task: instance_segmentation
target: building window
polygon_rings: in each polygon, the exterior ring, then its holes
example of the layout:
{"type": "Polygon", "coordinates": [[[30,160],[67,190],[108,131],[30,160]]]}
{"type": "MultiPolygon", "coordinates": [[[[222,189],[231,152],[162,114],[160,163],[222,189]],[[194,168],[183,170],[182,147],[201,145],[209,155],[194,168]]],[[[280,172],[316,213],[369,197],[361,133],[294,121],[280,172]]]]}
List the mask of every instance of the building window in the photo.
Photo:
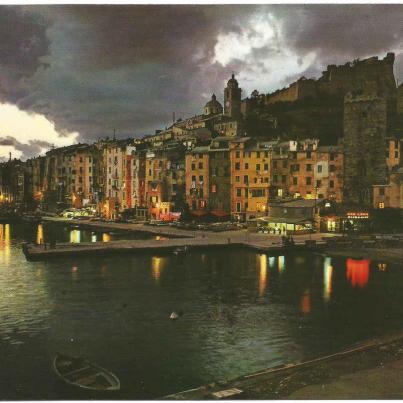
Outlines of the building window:
{"type": "Polygon", "coordinates": [[[265,195],[265,190],[263,189],[252,189],[251,192],[252,193],[252,197],[264,197],[265,195]]]}
{"type": "Polygon", "coordinates": [[[203,169],[203,163],[201,162],[200,161],[198,165],[199,169],[203,169]]]}
{"type": "Polygon", "coordinates": [[[310,164],[306,164],[306,171],[312,171],[312,165],[310,164]]]}
{"type": "Polygon", "coordinates": [[[260,164],[256,164],[256,171],[260,171],[260,164]]]}
{"type": "Polygon", "coordinates": [[[214,183],[211,187],[211,191],[212,193],[216,193],[217,187],[214,183]]]}
{"type": "Polygon", "coordinates": [[[306,157],[307,159],[311,159],[312,156],[311,153],[312,155],[311,151],[307,151],[306,153],[306,157]]]}
{"type": "Polygon", "coordinates": [[[238,176],[236,176],[235,179],[236,182],[240,182],[240,177],[238,176]]]}
{"type": "Polygon", "coordinates": [[[204,180],[203,175],[200,175],[199,177],[199,181],[202,182],[203,182],[203,178],[204,180]]]}
{"type": "Polygon", "coordinates": [[[265,151],[264,153],[264,157],[267,158],[268,158],[268,151],[265,151]]]}
{"type": "Polygon", "coordinates": [[[241,163],[237,162],[235,164],[235,170],[240,170],[240,164],[241,163]]]}
{"type": "Polygon", "coordinates": [[[318,165],[317,167],[317,171],[318,173],[322,173],[322,165],[318,165]]]}
{"type": "Polygon", "coordinates": [[[241,191],[242,189],[241,188],[237,188],[236,191],[236,195],[237,197],[241,197],[241,191]]]}
{"type": "Polygon", "coordinates": [[[297,185],[298,183],[298,178],[297,177],[293,177],[293,185],[297,185]]]}
{"type": "Polygon", "coordinates": [[[316,183],[316,187],[319,188],[321,187],[321,180],[317,180],[316,183]]]}
{"type": "Polygon", "coordinates": [[[336,170],[336,169],[335,165],[330,165],[329,168],[330,172],[335,172],[336,170]]]}
{"type": "Polygon", "coordinates": [[[249,169],[249,164],[247,163],[245,163],[245,170],[249,169]]]}
{"type": "Polygon", "coordinates": [[[273,182],[276,183],[277,183],[278,179],[278,176],[277,175],[273,175],[273,182]]]}
{"type": "Polygon", "coordinates": [[[398,158],[399,157],[399,153],[398,150],[395,150],[395,158],[398,158]]]}
{"type": "Polygon", "coordinates": [[[241,212],[241,203],[237,202],[236,205],[236,210],[237,212],[241,212]]]}
{"type": "Polygon", "coordinates": [[[195,163],[192,163],[191,165],[191,169],[194,170],[195,170],[195,163]]]}
{"type": "Polygon", "coordinates": [[[264,165],[264,171],[268,171],[269,170],[269,166],[266,162],[264,165]]]}
{"type": "Polygon", "coordinates": [[[330,161],[334,161],[335,157],[334,153],[330,153],[330,161]]]}
{"type": "Polygon", "coordinates": [[[380,189],[379,187],[379,194],[380,196],[384,196],[385,194],[385,188],[381,187],[380,189]]]}
{"type": "Polygon", "coordinates": [[[306,177],[306,185],[311,185],[312,181],[311,183],[312,178],[310,177],[306,177]]]}
{"type": "Polygon", "coordinates": [[[286,175],[282,175],[282,183],[286,183],[286,175]]]}
{"type": "Polygon", "coordinates": [[[379,202],[378,204],[378,208],[383,209],[385,207],[384,202],[379,202]]]}
{"type": "Polygon", "coordinates": [[[248,175],[245,175],[244,178],[244,183],[247,184],[248,182],[248,175]]]}
{"type": "Polygon", "coordinates": [[[196,176],[192,176],[192,182],[196,182],[196,176]]]}
{"type": "Polygon", "coordinates": [[[240,151],[236,151],[236,158],[240,158],[240,151]]]}
{"type": "Polygon", "coordinates": [[[257,158],[260,158],[260,152],[257,152],[256,155],[257,158]]]}
{"type": "Polygon", "coordinates": [[[334,188],[334,181],[332,180],[329,181],[329,186],[330,188],[334,188]]]}

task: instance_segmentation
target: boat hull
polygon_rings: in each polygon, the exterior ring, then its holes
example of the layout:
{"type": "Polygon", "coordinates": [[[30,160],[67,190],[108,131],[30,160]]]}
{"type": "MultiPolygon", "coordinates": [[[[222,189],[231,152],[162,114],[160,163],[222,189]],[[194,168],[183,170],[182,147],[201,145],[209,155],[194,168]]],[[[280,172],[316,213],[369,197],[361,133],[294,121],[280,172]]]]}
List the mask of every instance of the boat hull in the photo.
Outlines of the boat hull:
{"type": "Polygon", "coordinates": [[[57,376],[67,384],[89,390],[104,391],[112,391],[120,389],[120,381],[113,373],[85,359],[67,356],[65,355],[57,354],[53,362],[53,367],[57,376]]]}

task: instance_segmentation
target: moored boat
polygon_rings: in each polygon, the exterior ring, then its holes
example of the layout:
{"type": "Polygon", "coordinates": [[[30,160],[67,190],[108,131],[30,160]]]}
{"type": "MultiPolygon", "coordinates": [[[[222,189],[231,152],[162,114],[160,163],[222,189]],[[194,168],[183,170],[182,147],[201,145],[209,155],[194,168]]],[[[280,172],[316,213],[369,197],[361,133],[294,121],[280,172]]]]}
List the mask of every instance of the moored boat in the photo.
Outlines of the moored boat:
{"type": "Polygon", "coordinates": [[[58,377],[68,384],[90,390],[106,391],[119,390],[120,388],[120,381],[113,373],[91,362],[84,358],[78,357],[73,357],[61,354],[57,354],[53,362],[53,367],[58,377]]]}

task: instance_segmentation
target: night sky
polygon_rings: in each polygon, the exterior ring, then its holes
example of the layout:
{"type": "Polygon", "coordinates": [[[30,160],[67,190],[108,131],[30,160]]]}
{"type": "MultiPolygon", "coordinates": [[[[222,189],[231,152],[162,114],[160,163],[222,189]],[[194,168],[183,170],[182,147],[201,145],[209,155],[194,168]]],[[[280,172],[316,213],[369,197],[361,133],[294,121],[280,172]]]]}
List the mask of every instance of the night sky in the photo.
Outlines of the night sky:
{"type": "Polygon", "coordinates": [[[60,146],[80,141],[90,141],[112,134],[115,127],[118,137],[139,137],[171,124],[173,111],[178,119],[201,113],[204,105],[214,91],[221,103],[223,88],[233,70],[243,90],[243,98],[253,90],[268,92],[284,87],[301,76],[318,77],[328,64],[341,64],[354,59],[377,55],[383,58],[388,51],[396,52],[395,73],[397,78],[403,77],[403,5],[255,5],[227,5],[215,6],[167,5],[75,6],[0,6],[0,158],[8,158],[8,153],[23,159],[46,151],[51,145],[60,146]]]}

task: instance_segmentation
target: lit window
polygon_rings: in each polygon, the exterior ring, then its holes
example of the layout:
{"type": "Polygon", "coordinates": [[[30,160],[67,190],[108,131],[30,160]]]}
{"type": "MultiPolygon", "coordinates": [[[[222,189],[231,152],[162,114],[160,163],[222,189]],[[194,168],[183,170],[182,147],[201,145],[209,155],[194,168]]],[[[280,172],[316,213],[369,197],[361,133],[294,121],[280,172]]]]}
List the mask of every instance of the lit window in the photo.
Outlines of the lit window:
{"type": "Polygon", "coordinates": [[[383,209],[385,207],[384,202],[379,202],[378,207],[379,209],[383,209]]]}

